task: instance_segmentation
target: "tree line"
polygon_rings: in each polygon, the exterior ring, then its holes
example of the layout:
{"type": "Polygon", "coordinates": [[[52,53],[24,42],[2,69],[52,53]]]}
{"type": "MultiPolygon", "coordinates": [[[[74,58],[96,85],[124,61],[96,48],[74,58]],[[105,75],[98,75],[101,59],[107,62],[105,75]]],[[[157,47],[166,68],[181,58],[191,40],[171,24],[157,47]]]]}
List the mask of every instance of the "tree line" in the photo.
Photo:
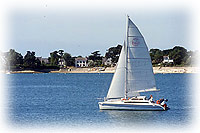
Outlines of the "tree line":
{"type": "MultiPolygon", "coordinates": [[[[27,51],[27,52],[23,57],[21,53],[16,52],[14,49],[10,49],[9,52],[5,53],[6,62],[6,66],[11,70],[18,69],[58,69],[61,67],[58,63],[64,61],[65,66],[74,66],[75,64],[75,60],[76,56],[72,57],[71,54],[68,53],[63,50],[59,50],[51,52],[49,57],[47,58],[48,62],[48,63],[41,60],[35,56],[35,52],[33,51],[27,51]]],[[[194,59],[195,61],[197,50],[196,52],[192,51],[187,51],[184,47],[176,46],[174,48],[165,50],[155,49],[150,49],[149,53],[150,53],[151,58],[153,66],[159,66],[157,65],[166,66],[190,66],[194,64],[194,59]],[[166,64],[162,63],[163,59],[163,56],[167,56],[171,59],[173,59],[173,63],[166,64]]],[[[120,45],[115,46],[117,47],[110,47],[107,51],[106,49],[106,53],[103,57],[100,53],[100,51],[96,51],[92,52],[89,56],[85,57],[89,60],[87,62],[89,67],[93,67],[106,66],[103,62],[103,60],[111,59],[112,64],[116,64],[118,60],[122,46],[120,45]]],[[[79,56],[77,57],[81,57],[83,56],[79,56]]]]}
{"type": "Polygon", "coordinates": [[[153,66],[159,66],[157,65],[166,66],[193,66],[195,63],[196,58],[197,60],[197,55],[198,51],[187,51],[184,47],[178,46],[173,47],[175,48],[163,50],[157,49],[150,49],[150,54],[153,66]],[[174,61],[172,62],[174,63],[167,63],[167,64],[162,62],[163,60],[163,56],[167,56],[174,61]]]}
{"type": "Polygon", "coordinates": [[[59,69],[59,60],[62,59],[66,60],[67,65],[69,66],[73,66],[74,64],[74,58],[76,57],[70,57],[72,56],[68,53],[64,53],[64,50],[60,50],[56,51],[50,53],[50,57],[47,58],[48,62],[49,63],[47,63],[41,60],[43,59],[39,57],[39,58],[35,56],[35,52],[33,51],[27,51],[26,55],[23,57],[21,53],[16,52],[14,49],[10,49],[8,53],[7,51],[5,54],[6,62],[7,69],[13,70],[18,69],[27,69],[31,70],[38,69],[59,69]]]}

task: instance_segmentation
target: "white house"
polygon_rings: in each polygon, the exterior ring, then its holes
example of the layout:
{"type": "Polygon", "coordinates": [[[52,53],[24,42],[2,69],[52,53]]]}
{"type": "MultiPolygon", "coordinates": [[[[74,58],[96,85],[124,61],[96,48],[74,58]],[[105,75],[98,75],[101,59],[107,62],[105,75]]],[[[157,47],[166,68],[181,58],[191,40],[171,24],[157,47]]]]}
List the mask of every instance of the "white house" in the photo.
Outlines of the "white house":
{"type": "Polygon", "coordinates": [[[163,63],[173,63],[173,60],[168,58],[170,57],[168,56],[163,56],[163,63]]]}
{"type": "Polygon", "coordinates": [[[75,67],[87,67],[88,66],[87,62],[87,58],[82,57],[79,57],[75,58],[75,67]]]}

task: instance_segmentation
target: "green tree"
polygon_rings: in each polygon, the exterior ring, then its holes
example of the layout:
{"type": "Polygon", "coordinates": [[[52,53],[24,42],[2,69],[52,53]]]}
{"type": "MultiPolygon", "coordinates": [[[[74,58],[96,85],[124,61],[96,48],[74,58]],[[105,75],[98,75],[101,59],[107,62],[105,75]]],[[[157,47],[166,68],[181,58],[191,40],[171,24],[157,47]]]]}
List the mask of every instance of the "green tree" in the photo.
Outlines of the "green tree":
{"type": "Polygon", "coordinates": [[[102,58],[100,53],[99,52],[101,51],[94,51],[94,53],[93,51],[89,57],[89,60],[93,60],[94,62],[98,60],[101,60],[102,58]]]}
{"type": "Polygon", "coordinates": [[[119,45],[116,47],[112,47],[108,49],[105,55],[106,59],[111,58],[113,63],[117,63],[118,61],[118,60],[122,47],[123,46],[119,45]]]}
{"type": "Polygon", "coordinates": [[[55,52],[50,53],[50,64],[53,66],[57,66],[58,64],[58,63],[60,56],[58,55],[58,51],[53,51],[55,52]]]}
{"type": "Polygon", "coordinates": [[[36,68],[40,68],[43,64],[41,62],[37,57],[35,61],[36,67],[36,68]]]}
{"type": "Polygon", "coordinates": [[[23,63],[23,56],[19,53],[14,50],[15,49],[10,49],[8,53],[7,54],[7,60],[8,62],[7,63],[11,66],[16,66],[14,67],[18,66],[21,66],[23,63]]]}
{"type": "Polygon", "coordinates": [[[172,58],[174,62],[175,65],[184,65],[188,57],[187,52],[188,51],[184,48],[179,46],[175,46],[173,49],[173,51],[169,53],[170,58],[172,58]]]}
{"type": "Polygon", "coordinates": [[[159,49],[150,49],[150,53],[151,59],[153,64],[157,64],[162,62],[163,58],[163,52],[159,49]]]}
{"type": "Polygon", "coordinates": [[[163,50],[163,56],[167,56],[174,50],[172,49],[166,49],[168,50],[163,50]]]}
{"type": "Polygon", "coordinates": [[[88,56],[89,60],[92,60],[92,62],[91,64],[90,62],[88,66],[92,65],[93,66],[101,66],[102,62],[102,57],[100,53],[100,51],[94,51],[94,53],[93,51],[89,57],[88,56]]]}
{"type": "Polygon", "coordinates": [[[37,65],[36,61],[35,52],[31,51],[33,52],[27,51],[26,55],[24,57],[24,67],[29,68],[36,68],[37,65]]]}
{"type": "Polygon", "coordinates": [[[69,53],[64,53],[63,57],[66,63],[66,66],[74,66],[75,59],[72,57],[71,56],[69,53]]]}

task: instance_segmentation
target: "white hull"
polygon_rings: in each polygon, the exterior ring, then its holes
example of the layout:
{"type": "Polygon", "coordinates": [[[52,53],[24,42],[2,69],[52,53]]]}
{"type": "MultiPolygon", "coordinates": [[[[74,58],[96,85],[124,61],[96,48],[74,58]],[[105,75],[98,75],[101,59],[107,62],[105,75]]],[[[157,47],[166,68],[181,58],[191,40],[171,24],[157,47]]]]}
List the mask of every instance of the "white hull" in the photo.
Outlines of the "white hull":
{"type": "Polygon", "coordinates": [[[122,101],[111,101],[99,102],[99,108],[102,110],[129,110],[144,111],[142,110],[146,111],[148,110],[149,111],[159,111],[166,110],[166,108],[165,108],[159,104],[148,102],[150,101],[145,100],[145,102],[140,102],[142,101],[138,102],[134,103],[135,102],[131,103],[122,101]]]}

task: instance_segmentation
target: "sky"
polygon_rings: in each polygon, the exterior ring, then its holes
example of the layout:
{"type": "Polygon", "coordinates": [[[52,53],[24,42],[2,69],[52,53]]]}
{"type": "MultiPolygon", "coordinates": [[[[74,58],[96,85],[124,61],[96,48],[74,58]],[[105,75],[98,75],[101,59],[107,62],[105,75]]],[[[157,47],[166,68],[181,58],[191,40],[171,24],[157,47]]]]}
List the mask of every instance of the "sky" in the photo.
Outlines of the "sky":
{"type": "Polygon", "coordinates": [[[125,38],[126,16],[127,13],[140,30],[144,37],[149,49],[153,48],[166,49],[172,48],[177,45],[182,46],[190,50],[195,50],[190,43],[188,34],[190,22],[190,13],[182,8],[154,9],[150,8],[146,9],[140,8],[127,8],[128,10],[121,9],[120,7],[108,9],[106,8],[99,9],[91,8],[88,9],[75,7],[67,8],[64,5],[60,8],[51,8],[54,6],[44,2],[39,8],[17,8],[10,11],[8,19],[9,21],[9,45],[4,49],[8,51],[11,48],[25,56],[26,51],[36,51],[36,56],[49,57],[50,52],[61,49],[69,53],[73,56],[80,56],[78,55],[86,56],[90,55],[93,51],[99,50],[102,55],[105,55],[107,49],[122,43],[125,38]]]}

